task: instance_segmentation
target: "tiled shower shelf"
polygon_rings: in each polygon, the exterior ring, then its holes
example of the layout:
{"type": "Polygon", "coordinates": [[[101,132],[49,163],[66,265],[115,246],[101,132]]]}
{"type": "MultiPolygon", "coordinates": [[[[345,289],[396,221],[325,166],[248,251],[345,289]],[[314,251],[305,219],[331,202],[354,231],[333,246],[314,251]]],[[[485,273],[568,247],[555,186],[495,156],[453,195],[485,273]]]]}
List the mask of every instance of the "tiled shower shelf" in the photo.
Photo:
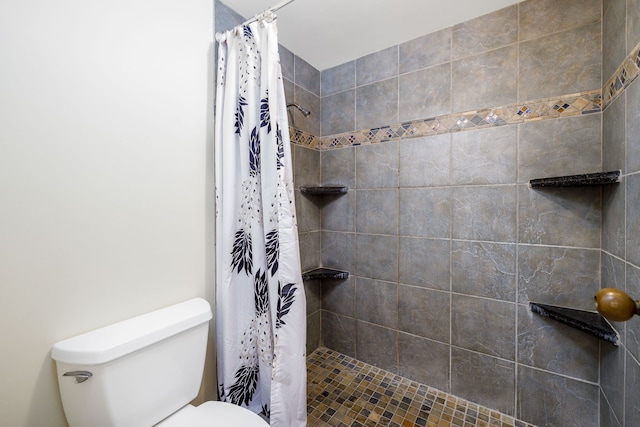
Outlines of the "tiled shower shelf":
{"type": "Polygon", "coordinates": [[[310,280],[325,279],[332,279],[341,280],[349,278],[349,272],[335,269],[325,268],[317,268],[312,270],[302,273],[302,279],[306,281],[310,280]]]}
{"type": "Polygon", "coordinates": [[[529,181],[531,188],[550,187],[568,187],[579,186],[598,185],[620,183],[621,170],[617,170],[615,171],[603,172],[575,175],[554,177],[535,179],[529,181]]]}
{"type": "Polygon", "coordinates": [[[592,335],[618,346],[619,336],[618,332],[614,330],[606,319],[596,312],[585,311],[531,302],[530,303],[531,311],[542,316],[552,319],[592,335]]]}
{"type": "Polygon", "coordinates": [[[342,195],[348,192],[348,186],[301,186],[300,190],[302,194],[319,195],[342,195]]]}

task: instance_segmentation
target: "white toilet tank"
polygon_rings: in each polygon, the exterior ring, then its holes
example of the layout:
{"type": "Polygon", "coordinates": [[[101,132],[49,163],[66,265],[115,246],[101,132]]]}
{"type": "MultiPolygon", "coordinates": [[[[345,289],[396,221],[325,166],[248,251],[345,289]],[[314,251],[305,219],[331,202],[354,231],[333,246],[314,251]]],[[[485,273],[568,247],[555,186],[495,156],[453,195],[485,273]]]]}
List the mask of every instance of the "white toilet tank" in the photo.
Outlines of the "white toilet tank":
{"type": "Polygon", "coordinates": [[[203,373],[208,333],[208,322],[212,316],[210,305],[203,299],[197,298],[121,322],[56,343],[50,356],[56,361],[59,386],[65,414],[70,427],[146,427],[154,425],[189,403],[197,396],[203,373]]]}

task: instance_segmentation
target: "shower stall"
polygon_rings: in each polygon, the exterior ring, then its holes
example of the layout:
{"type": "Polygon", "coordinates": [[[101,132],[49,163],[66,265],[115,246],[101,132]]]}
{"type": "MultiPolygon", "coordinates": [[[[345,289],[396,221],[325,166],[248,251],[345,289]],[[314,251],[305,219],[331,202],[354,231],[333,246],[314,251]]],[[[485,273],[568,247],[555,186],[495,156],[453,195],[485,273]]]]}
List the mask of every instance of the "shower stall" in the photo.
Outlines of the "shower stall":
{"type": "MultiPolygon", "coordinates": [[[[391,387],[396,375],[519,420],[513,425],[600,426],[631,426],[639,413],[637,383],[640,373],[635,333],[622,334],[620,347],[530,312],[529,301],[593,311],[593,296],[601,287],[614,286],[640,294],[637,218],[638,144],[628,139],[637,125],[638,83],[630,83],[638,73],[640,32],[635,27],[636,8],[624,9],[599,0],[527,1],[319,72],[285,47],[280,48],[287,100],[311,112],[307,117],[294,105],[290,110],[297,115],[291,134],[302,272],[322,267],[350,272],[348,278],[307,280],[307,352],[313,362],[322,354],[343,366],[365,364],[391,387]],[[616,169],[622,169],[622,184],[539,191],[529,187],[529,179],[616,169]],[[302,194],[299,187],[347,186],[345,194],[319,196],[302,194]],[[619,44],[619,33],[629,27],[626,43],[619,44]]],[[[627,332],[637,330],[637,318],[626,325],[627,332]]]]}

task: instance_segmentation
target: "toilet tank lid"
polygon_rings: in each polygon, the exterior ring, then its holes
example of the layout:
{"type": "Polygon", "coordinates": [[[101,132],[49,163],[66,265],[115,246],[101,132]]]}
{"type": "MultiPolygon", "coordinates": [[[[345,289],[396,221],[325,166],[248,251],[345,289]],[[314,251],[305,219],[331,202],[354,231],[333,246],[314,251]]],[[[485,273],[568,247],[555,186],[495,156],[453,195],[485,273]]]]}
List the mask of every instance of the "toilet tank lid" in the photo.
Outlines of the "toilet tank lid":
{"type": "Polygon", "coordinates": [[[70,364],[87,365],[96,365],[105,363],[170,337],[179,333],[207,322],[213,317],[209,303],[201,298],[196,298],[123,321],[80,335],[59,342],[54,345],[50,355],[56,361],[70,364]]]}

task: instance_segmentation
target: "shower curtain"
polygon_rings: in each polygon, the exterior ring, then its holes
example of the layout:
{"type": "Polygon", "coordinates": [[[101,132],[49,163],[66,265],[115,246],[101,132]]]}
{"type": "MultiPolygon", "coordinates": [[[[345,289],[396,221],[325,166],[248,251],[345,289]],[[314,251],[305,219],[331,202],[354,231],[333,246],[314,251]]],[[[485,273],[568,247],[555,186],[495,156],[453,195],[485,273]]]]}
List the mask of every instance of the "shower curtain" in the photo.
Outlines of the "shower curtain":
{"type": "Polygon", "coordinates": [[[292,165],[284,91],[279,60],[276,24],[272,13],[268,12],[257,21],[216,36],[219,43],[217,78],[215,141],[216,215],[216,321],[219,391],[221,400],[243,406],[270,417],[271,427],[299,427],[306,425],[306,302],[302,282],[295,210],[292,165]]]}

